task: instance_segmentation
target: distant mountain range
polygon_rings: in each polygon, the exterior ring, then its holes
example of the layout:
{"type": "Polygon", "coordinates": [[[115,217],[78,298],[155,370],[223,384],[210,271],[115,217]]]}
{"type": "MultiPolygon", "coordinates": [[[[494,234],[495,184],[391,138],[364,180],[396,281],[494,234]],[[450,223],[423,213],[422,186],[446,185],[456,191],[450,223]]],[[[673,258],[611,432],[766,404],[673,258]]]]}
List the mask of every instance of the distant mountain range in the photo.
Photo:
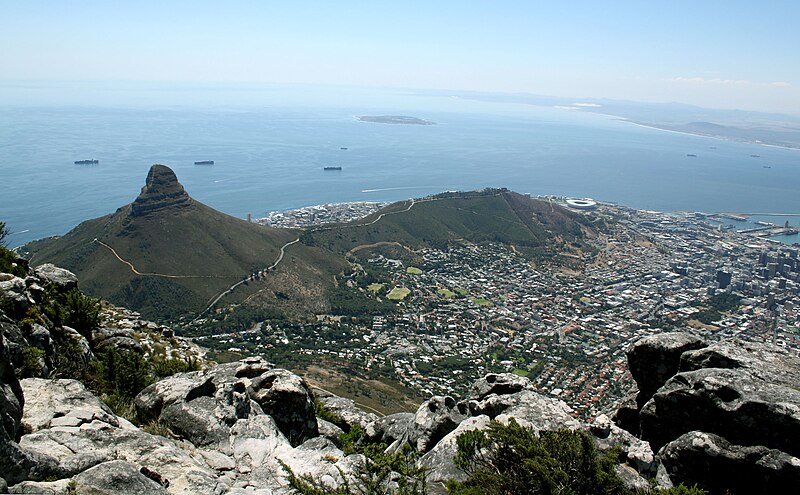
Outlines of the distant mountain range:
{"type": "MultiPolygon", "coordinates": [[[[344,289],[341,277],[353,269],[348,260],[353,251],[381,249],[383,244],[400,244],[414,248],[430,246],[445,247],[450,242],[500,242],[512,245],[522,254],[531,258],[557,260],[559,255],[577,252],[586,246],[585,239],[595,235],[595,227],[584,217],[559,206],[499,188],[465,193],[449,193],[392,204],[367,218],[347,224],[330,225],[302,230],[271,228],[230,217],[190,198],[170,168],[162,165],[152,165],[141,193],[133,202],[118,209],[115,213],[81,223],[66,235],[35,241],[22,248],[33,264],[54,263],[76,272],[86,292],[138,311],[150,318],[169,318],[198,315],[219,305],[244,302],[286,314],[314,314],[337,310],[331,300],[344,289]]],[[[581,257],[567,256],[562,261],[573,264],[581,257]]]]}

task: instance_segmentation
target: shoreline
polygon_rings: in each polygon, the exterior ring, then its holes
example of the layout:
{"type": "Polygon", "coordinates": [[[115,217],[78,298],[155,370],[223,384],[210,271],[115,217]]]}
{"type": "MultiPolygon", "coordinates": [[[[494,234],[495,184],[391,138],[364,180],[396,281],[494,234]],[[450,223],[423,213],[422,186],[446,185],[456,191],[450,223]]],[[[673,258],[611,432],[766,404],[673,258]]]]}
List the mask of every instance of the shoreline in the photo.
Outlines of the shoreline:
{"type": "Polygon", "coordinates": [[[800,151],[800,146],[795,147],[791,146],[773,144],[755,141],[742,140],[729,137],[716,135],[702,134],[685,131],[681,131],[642,123],[625,118],[608,114],[598,114],[611,117],[624,122],[632,124],[639,127],[690,136],[700,137],[719,140],[727,142],[736,143],[748,144],[780,149],[785,150],[800,151]]]}

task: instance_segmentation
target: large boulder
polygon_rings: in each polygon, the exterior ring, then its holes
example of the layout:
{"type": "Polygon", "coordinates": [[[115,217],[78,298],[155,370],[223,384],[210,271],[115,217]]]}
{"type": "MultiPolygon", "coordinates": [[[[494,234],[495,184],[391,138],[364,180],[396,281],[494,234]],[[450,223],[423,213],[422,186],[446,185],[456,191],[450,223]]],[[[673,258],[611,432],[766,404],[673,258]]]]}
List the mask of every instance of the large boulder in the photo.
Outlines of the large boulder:
{"type": "Polygon", "coordinates": [[[441,488],[447,480],[452,479],[459,481],[466,481],[467,475],[463,470],[455,465],[454,460],[457,450],[457,437],[467,431],[486,428],[491,420],[488,416],[483,415],[475,417],[470,417],[463,421],[452,431],[443,438],[430,450],[419,459],[418,466],[425,467],[427,471],[426,476],[427,481],[436,487],[441,488]]]}
{"type": "Polygon", "coordinates": [[[168,492],[175,494],[190,494],[197,493],[220,494],[226,489],[216,474],[203,463],[197,461],[170,440],[140,430],[122,418],[116,416],[78,382],[73,380],[55,380],[27,379],[22,383],[30,407],[25,407],[22,422],[33,432],[22,436],[19,446],[37,462],[36,475],[41,479],[52,477],[60,479],[72,477],[100,464],[116,460],[124,460],[137,466],[146,467],[151,477],[170,481],[168,492]]]}
{"type": "Polygon", "coordinates": [[[415,417],[415,413],[396,413],[379,418],[368,424],[364,431],[365,437],[369,442],[391,444],[398,440],[406,438],[408,434],[408,430],[415,417]]]}
{"type": "Polygon", "coordinates": [[[109,349],[114,349],[118,351],[130,351],[142,354],[143,350],[141,344],[134,338],[132,329],[126,328],[116,328],[100,327],[93,330],[91,336],[91,345],[94,352],[100,353],[109,349]]]}
{"type": "Polygon", "coordinates": [[[695,430],[718,434],[731,442],[742,445],[762,445],[800,456],[800,389],[766,381],[750,370],[709,368],[695,371],[679,373],[668,381],[645,406],[640,413],[642,437],[650,442],[654,450],[660,449],[663,445],[687,432],[695,430]]]}
{"type": "Polygon", "coordinates": [[[491,373],[475,381],[471,387],[468,395],[469,400],[480,401],[492,395],[510,395],[525,390],[534,390],[529,379],[510,373],[503,373],[501,374],[491,373]]]}
{"type": "Polygon", "coordinates": [[[30,477],[35,467],[35,462],[29,455],[20,449],[17,443],[22,433],[22,426],[23,408],[25,404],[23,390],[16,376],[5,346],[5,339],[0,332],[0,477],[6,482],[14,483],[30,477]]]}
{"type": "MultiPolygon", "coordinates": [[[[647,399],[638,412],[640,435],[656,451],[657,477],[662,485],[695,482],[717,493],[747,493],[765,490],[762,479],[775,489],[766,491],[785,492],[783,483],[794,478],[800,452],[800,358],[774,345],[731,340],[708,344],[685,334],[663,334],[645,338],[635,344],[628,353],[631,371],[639,386],[639,401],[647,399]],[[747,480],[760,480],[757,486],[747,480]]],[[[634,417],[627,409],[616,416],[629,424],[634,417]]]]}
{"type": "Polygon", "coordinates": [[[319,435],[315,411],[314,397],[309,387],[302,378],[286,370],[279,370],[268,371],[252,379],[247,389],[249,395],[261,408],[266,413],[273,417],[280,429],[293,445],[298,445],[309,439],[319,435]]]}
{"type": "Polygon", "coordinates": [[[512,418],[522,425],[537,430],[557,430],[563,428],[578,428],[581,424],[570,415],[574,411],[563,401],[536,393],[529,379],[509,373],[502,374],[488,374],[474,383],[464,403],[468,416],[484,415],[505,423],[512,418]]]}
{"type": "Polygon", "coordinates": [[[691,485],[697,484],[712,494],[726,494],[733,495],[757,493],[794,493],[800,485],[800,459],[780,451],[760,446],[744,446],[732,444],[720,436],[708,433],[693,431],[683,435],[669,443],[657,455],[664,465],[673,483],[691,485]]]}
{"type": "Polygon", "coordinates": [[[73,288],[77,288],[78,282],[77,276],[68,270],[61,268],[49,263],[35,267],[34,271],[35,275],[45,282],[57,286],[58,288],[68,290],[73,288]]]}
{"type": "Polygon", "coordinates": [[[93,467],[81,473],[74,478],[74,489],[76,493],[91,495],[167,495],[167,490],[161,484],[146,476],[134,465],[126,461],[116,460],[103,463],[93,467]]]}
{"type": "Polygon", "coordinates": [[[179,373],[150,385],[140,392],[136,397],[134,401],[138,417],[145,421],[157,420],[165,408],[177,402],[182,402],[195,397],[212,395],[217,390],[212,379],[206,372],[199,372],[179,373]]]}
{"type": "Polygon", "coordinates": [[[227,452],[230,429],[238,420],[246,418],[253,414],[262,414],[263,410],[251,399],[247,389],[251,382],[247,376],[253,369],[253,363],[239,363],[224,364],[209,370],[177,374],[150,385],[137,395],[134,402],[139,417],[146,421],[158,421],[179,437],[184,439],[199,447],[215,447],[227,452]],[[244,370],[242,377],[237,375],[244,370]]]}
{"type": "Polygon", "coordinates": [[[135,399],[137,414],[144,420],[158,420],[176,434],[197,446],[206,447],[213,445],[225,450],[231,427],[239,420],[264,413],[271,415],[285,436],[296,446],[308,439],[319,435],[313,397],[309,387],[300,377],[288,371],[276,369],[269,363],[259,358],[250,358],[239,362],[220,365],[208,370],[177,374],[146,387],[135,399]]]}
{"type": "Polygon", "coordinates": [[[419,453],[425,453],[431,449],[444,437],[458,426],[467,416],[467,409],[465,405],[457,403],[454,399],[448,396],[434,396],[419,407],[412,422],[408,426],[406,439],[419,453]]]}
{"type": "Polygon", "coordinates": [[[367,430],[368,425],[378,419],[378,416],[373,413],[366,412],[359,408],[353,400],[336,396],[325,392],[321,392],[317,394],[318,399],[328,410],[342,420],[334,423],[344,430],[349,431],[353,426],[357,426],[363,431],[367,430]]]}
{"type": "Polygon", "coordinates": [[[345,480],[352,482],[355,471],[363,460],[360,456],[347,456],[330,441],[322,437],[313,438],[294,448],[281,431],[273,418],[266,415],[260,415],[238,421],[231,430],[230,447],[240,482],[242,486],[279,491],[287,486],[287,474],[284,465],[297,475],[310,477],[324,484],[333,490],[343,485],[345,480]]]}
{"type": "Polygon", "coordinates": [[[79,381],[68,379],[60,379],[56,380],[33,378],[29,378],[21,381],[22,390],[26,399],[25,412],[22,423],[28,432],[34,432],[47,428],[63,426],[79,427],[83,424],[97,420],[115,427],[120,426],[119,419],[110,408],[90,392],[79,381]]]}
{"type": "Polygon", "coordinates": [[[637,399],[638,406],[641,408],[666,381],[679,371],[681,356],[684,352],[705,347],[705,341],[695,336],[680,332],[669,332],[643,338],[636,342],[627,352],[627,359],[630,372],[637,384],[639,391],[637,399]]]}
{"type": "Polygon", "coordinates": [[[36,302],[27,289],[27,284],[23,278],[3,274],[0,278],[0,296],[4,297],[11,305],[10,311],[15,314],[9,316],[23,315],[28,308],[36,302]]]}
{"type": "Polygon", "coordinates": [[[469,412],[471,416],[486,415],[493,419],[504,422],[512,417],[521,425],[537,430],[557,430],[563,428],[575,429],[580,427],[580,423],[571,416],[572,410],[565,402],[528,390],[524,390],[508,395],[490,395],[481,401],[469,400],[469,412]]]}

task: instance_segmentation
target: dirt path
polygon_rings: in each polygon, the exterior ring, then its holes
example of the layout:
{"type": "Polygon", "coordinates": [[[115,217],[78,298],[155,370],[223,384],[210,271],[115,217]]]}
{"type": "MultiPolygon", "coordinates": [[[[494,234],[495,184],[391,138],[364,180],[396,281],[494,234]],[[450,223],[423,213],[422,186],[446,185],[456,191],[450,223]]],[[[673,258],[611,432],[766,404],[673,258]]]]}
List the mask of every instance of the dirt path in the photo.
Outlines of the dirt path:
{"type": "Polygon", "coordinates": [[[113,247],[95,238],[93,241],[106,248],[121,262],[127,265],[134,274],[141,276],[151,276],[175,279],[198,278],[230,278],[230,277],[210,275],[175,275],[147,272],[141,272],[136,269],[134,265],[120,256],[113,247]]]}

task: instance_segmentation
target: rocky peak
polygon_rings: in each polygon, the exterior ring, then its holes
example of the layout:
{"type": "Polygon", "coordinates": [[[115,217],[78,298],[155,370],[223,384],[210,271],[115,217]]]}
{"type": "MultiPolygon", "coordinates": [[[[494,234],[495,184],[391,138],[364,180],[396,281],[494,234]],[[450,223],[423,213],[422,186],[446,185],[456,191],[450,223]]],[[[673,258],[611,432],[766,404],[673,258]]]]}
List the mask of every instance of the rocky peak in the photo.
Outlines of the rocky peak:
{"type": "Polygon", "coordinates": [[[168,167],[155,163],[150,169],[145,184],[140,194],[132,204],[132,216],[142,216],[166,208],[182,208],[190,205],[192,200],[178,180],[174,172],[168,167]]]}

